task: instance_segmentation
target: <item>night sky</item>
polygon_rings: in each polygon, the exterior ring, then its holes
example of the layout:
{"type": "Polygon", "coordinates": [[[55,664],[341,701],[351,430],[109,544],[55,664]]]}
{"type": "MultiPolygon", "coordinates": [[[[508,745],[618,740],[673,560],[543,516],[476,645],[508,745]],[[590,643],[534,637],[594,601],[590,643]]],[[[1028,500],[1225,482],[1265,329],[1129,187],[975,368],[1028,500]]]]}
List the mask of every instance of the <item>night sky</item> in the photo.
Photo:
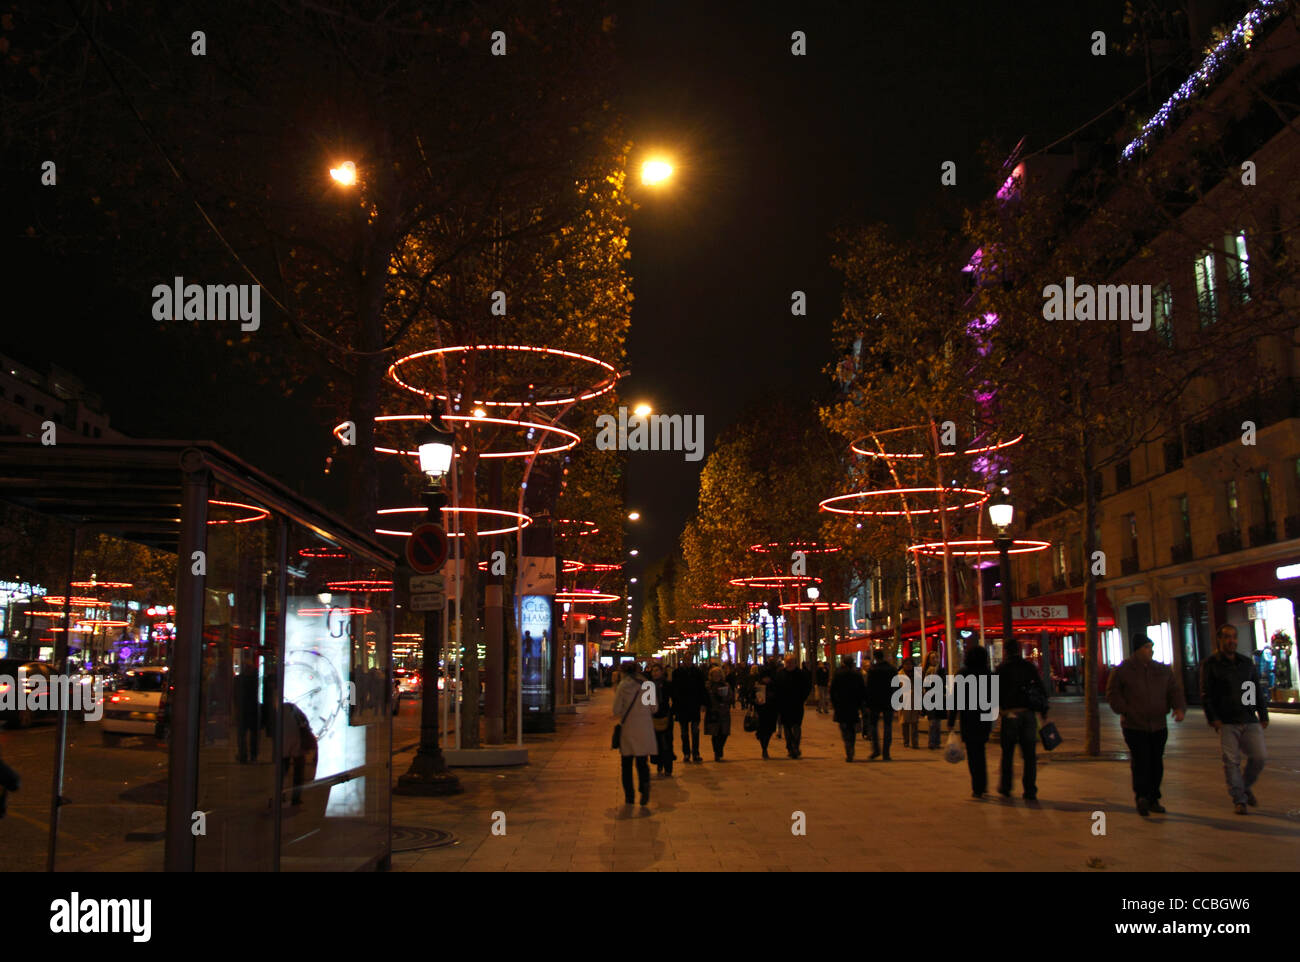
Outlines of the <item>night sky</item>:
{"type": "MultiPolygon", "coordinates": [[[[884,219],[905,231],[920,223],[959,224],[960,211],[992,189],[978,161],[981,141],[993,141],[1009,151],[1023,135],[1031,151],[1063,136],[1130,91],[1141,78],[1137,65],[1118,54],[1090,56],[1092,30],[1120,39],[1123,3],[1069,4],[863,3],[714,5],[651,0],[624,5],[617,19],[623,114],[638,151],[659,148],[673,155],[679,173],[667,191],[640,190],[632,224],[633,324],[628,347],[632,374],[621,390],[626,401],[648,400],[661,413],[703,416],[709,445],[749,404],[771,392],[809,399],[826,390],[825,365],[831,360],[830,327],[840,307],[829,233],[839,225],[884,219]],[[938,169],[945,159],[958,163],[958,187],[941,188],[938,169]],[[809,317],[791,317],[790,296],[795,289],[807,292],[809,317]],[[807,33],[807,56],[790,55],[793,30],[807,33]]],[[[101,392],[113,425],[133,436],[211,437],[313,497],[336,495],[321,469],[331,441],[306,391],[290,400],[233,372],[222,393],[193,396],[185,363],[177,363],[148,313],[147,297],[120,289],[103,263],[56,257],[5,217],[6,294],[0,348],[37,367],[56,360],[101,392]]],[[[694,507],[699,468],[675,452],[631,454],[628,504],[646,517],[628,547],[639,547],[643,563],[670,552],[694,507]]]]}

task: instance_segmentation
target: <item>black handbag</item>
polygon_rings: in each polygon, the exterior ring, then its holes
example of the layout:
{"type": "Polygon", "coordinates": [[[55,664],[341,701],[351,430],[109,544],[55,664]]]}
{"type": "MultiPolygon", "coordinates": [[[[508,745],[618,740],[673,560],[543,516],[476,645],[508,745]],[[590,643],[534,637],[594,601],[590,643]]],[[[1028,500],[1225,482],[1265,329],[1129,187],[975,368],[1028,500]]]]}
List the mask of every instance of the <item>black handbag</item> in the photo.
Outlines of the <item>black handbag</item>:
{"type": "Polygon", "coordinates": [[[759,723],[757,709],[751,706],[744,717],[743,722],[743,728],[745,732],[756,732],[759,723]]]}
{"type": "Polygon", "coordinates": [[[1050,752],[1056,747],[1060,745],[1063,739],[1058,730],[1054,722],[1047,722],[1039,729],[1039,736],[1042,744],[1045,750],[1050,752]]]}
{"type": "Polygon", "coordinates": [[[616,725],[613,731],[611,741],[611,749],[616,750],[620,748],[621,731],[622,725],[626,720],[631,710],[635,705],[637,696],[635,693],[633,699],[625,711],[619,724],[616,725]]]}

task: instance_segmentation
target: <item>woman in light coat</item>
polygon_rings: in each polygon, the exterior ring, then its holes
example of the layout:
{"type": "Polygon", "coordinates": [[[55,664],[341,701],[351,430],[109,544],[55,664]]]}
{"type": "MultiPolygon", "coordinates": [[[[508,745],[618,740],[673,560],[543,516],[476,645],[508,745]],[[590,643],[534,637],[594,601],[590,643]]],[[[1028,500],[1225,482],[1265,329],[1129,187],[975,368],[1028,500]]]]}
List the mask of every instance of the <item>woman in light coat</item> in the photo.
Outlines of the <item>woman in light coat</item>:
{"type": "Polygon", "coordinates": [[[621,773],[626,805],[634,804],[632,770],[635,761],[641,806],[647,806],[650,786],[649,757],[657,753],[657,741],[653,724],[654,707],[646,703],[642,696],[642,684],[646,681],[635,661],[622,664],[622,680],[616,691],[612,712],[614,718],[621,721],[619,745],[622,766],[621,773]]]}

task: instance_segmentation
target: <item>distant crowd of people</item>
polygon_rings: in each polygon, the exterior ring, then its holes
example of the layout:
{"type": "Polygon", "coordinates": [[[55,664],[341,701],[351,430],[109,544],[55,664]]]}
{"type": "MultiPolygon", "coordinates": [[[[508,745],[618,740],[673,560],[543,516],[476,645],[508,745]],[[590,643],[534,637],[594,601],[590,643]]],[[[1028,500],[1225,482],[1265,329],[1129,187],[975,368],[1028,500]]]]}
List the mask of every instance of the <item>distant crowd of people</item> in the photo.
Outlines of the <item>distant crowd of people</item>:
{"type": "MultiPolygon", "coordinates": [[[[920,707],[918,700],[896,711],[897,674],[912,682],[918,665],[909,657],[897,666],[878,648],[863,669],[846,656],[832,675],[824,662],[811,670],[792,653],[757,665],[712,664],[700,667],[689,657],[668,675],[662,663],[626,661],[615,670],[613,715],[620,723],[621,779],[626,804],[649,804],[651,762],[661,777],[672,777],[676,760],[699,765],[701,720],[717,763],[723,762],[736,704],[746,711],[744,729],[754,732],[765,760],[774,734],[791,759],[800,759],[805,707],[815,687],[817,713],[830,713],[840,730],[846,762],[853,762],[859,737],[871,743],[871,760],[891,761],[894,715],[900,715],[902,747],[919,749],[921,717],[927,719],[927,749],[941,750],[944,726],[962,746],[975,799],[987,797],[986,747],[993,730],[992,706],[920,707]]],[[[1237,630],[1228,624],[1219,629],[1216,652],[1200,665],[1201,696],[1207,720],[1218,732],[1228,790],[1238,815],[1257,804],[1252,788],[1266,762],[1262,730],[1268,726],[1267,710],[1254,661],[1237,653],[1237,630]]],[[[1168,714],[1182,722],[1187,702],[1170,666],[1154,661],[1151,641],[1140,638],[1131,656],[1108,675],[1107,701],[1118,715],[1130,755],[1133,790],[1139,815],[1165,812],[1160,802],[1168,714]]],[[[1022,758],[1021,786],[1025,801],[1037,800],[1037,746],[1049,708],[1048,691],[1036,666],[1022,655],[1019,643],[1004,643],[1004,660],[994,671],[986,647],[967,645],[958,675],[971,691],[997,691],[1001,755],[997,794],[1011,797],[1017,748],[1022,758]]],[[[928,653],[920,670],[922,678],[945,674],[937,651],[928,653]]]]}

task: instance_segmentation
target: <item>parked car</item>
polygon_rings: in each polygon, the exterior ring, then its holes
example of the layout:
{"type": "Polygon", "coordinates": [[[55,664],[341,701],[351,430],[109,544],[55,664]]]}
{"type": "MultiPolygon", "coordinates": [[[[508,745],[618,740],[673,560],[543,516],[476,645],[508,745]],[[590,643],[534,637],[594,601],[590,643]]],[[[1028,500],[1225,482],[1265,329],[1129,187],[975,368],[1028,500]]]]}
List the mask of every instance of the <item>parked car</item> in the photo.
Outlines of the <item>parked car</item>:
{"type": "Polygon", "coordinates": [[[158,666],[141,666],[127,671],[116,691],[106,697],[101,727],[105,744],[114,744],[119,736],[130,734],[156,734],[165,694],[168,687],[168,668],[158,666]]]}
{"type": "Polygon", "coordinates": [[[419,669],[398,668],[394,670],[394,675],[399,691],[406,694],[419,695],[422,687],[419,669]]]}
{"type": "Polygon", "coordinates": [[[45,681],[45,689],[48,693],[52,670],[51,666],[40,662],[24,661],[20,659],[0,659],[0,718],[11,728],[27,728],[37,720],[54,719],[58,714],[57,709],[50,707],[52,699],[46,697],[44,710],[31,707],[25,703],[21,711],[18,706],[16,686],[21,683],[29,694],[38,685],[37,676],[42,676],[45,681]],[[10,686],[16,687],[14,693],[9,691],[10,686]]]}

